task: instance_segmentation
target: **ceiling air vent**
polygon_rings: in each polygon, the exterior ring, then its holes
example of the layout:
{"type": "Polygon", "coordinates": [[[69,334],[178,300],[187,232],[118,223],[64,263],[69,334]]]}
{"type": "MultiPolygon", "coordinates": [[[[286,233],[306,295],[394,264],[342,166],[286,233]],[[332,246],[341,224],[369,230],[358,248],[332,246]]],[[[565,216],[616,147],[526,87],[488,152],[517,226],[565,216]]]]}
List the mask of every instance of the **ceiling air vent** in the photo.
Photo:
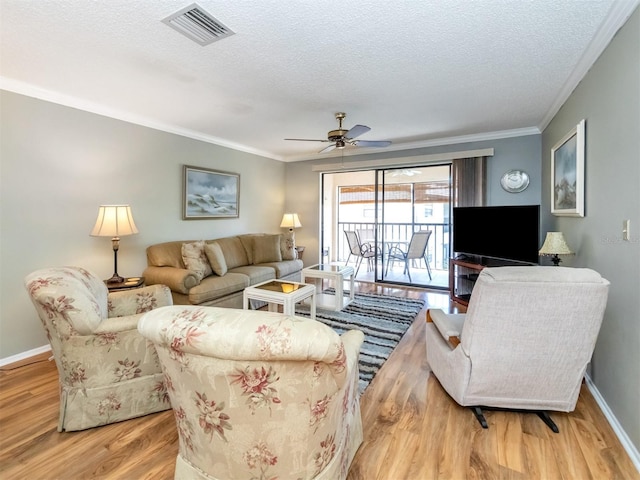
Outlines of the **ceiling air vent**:
{"type": "Polygon", "coordinates": [[[198,5],[194,3],[162,20],[163,22],[194,41],[200,45],[204,46],[221,39],[232,35],[235,33],[205,11],[198,5]]]}

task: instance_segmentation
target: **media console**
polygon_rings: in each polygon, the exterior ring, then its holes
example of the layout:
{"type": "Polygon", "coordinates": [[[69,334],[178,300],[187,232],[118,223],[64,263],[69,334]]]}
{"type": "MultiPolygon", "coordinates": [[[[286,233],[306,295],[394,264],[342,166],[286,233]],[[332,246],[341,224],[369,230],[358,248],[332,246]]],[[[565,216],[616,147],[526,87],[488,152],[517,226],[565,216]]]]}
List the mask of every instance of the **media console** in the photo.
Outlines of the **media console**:
{"type": "Polygon", "coordinates": [[[482,257],[477,257],[462,255],[455,258],[450,258],[449,269],[449,282],[450,296],[451,300],[460,304],[467,306],[474,286],[481,271],[486,267],[511,266],[518,265],[522,266],[532,264],[520,262],[482,257]]]}

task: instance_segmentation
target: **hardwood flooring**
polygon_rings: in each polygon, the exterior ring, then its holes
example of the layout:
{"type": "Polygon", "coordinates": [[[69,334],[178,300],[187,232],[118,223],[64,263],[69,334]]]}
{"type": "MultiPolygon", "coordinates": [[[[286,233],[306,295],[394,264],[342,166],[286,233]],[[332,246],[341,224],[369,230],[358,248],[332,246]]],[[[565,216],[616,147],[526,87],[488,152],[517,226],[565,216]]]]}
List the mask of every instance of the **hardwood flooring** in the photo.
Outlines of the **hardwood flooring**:
{"type": "MultiPolygon", "coordinates": [[[[573,480],[602,479],[640,479],[638,473],[587,388],[583,386],[576,410],[570,414],[553,413],[552,417],[561,431],[555,435],[536,415],[491,411],[486,413],[489,429],[483,430],[469,409],[461,408],[446,394],[427,367],[424,340],[424,320],[427,307],[455,311],[446,294],[363,283],[357,283],[358,290],[426,299],[427,305],[361,398],[364,439],[351,467],[348,480],[513,479],[569,479],[573,480]]],[[[78,432],[58,433],[56,429],[58,414],[57,372],[54,363],[47,360],[48,355],[39,355],[22,366],[12,365],[0,370],[0,479],[173,479],[177,449],[177,435],[171,411],[78,432]]]]}

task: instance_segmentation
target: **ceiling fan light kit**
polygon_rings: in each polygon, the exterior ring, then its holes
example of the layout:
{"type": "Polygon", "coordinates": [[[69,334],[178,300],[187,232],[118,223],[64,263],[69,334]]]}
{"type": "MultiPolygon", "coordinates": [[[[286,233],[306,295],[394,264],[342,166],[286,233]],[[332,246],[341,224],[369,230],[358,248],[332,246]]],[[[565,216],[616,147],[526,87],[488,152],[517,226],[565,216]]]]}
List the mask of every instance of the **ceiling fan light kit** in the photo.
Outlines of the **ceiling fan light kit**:
{"type": "Polygon", "coordinates": [[[392,141],[369,141],[355,140],[355,138],[371,130],[370,127],[363,125],[356,125],[348,130],[343,129],[342,122],[347,114],[343,112],[336,112],[335,117],[339,124],[338,129],[329,131],[327,135],[327,140],[315,139],[308,139],[286,138],[287,141],[306,141],[329,142],[334,142],[317,153],[325,153],[336,149],[343,149],[348,145],[358,147],[385,147],[391,145],[392,141]]]}

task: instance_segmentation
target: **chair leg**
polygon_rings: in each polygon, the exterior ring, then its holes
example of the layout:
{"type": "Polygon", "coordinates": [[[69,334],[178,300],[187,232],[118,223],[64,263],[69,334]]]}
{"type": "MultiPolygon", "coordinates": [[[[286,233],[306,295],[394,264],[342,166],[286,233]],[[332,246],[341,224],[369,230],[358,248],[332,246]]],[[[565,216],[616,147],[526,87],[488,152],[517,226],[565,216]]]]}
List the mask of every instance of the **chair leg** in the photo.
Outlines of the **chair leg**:
{"type": "Polygon", "coordinates": [[[473,407],[470,407],[472,410],[475,416],[481,425],[483,429],[488,429],[488,425],[481,408],[477,406],[473,407]]]}
{"type": "Polygon", "coordinates": [[[357,277],[359,270],[360,267],[363,259],[363,257],[358,257],[358,259],[356,263],[355,277],[357,277]]]}
{"type": "Polygon", "coordinates": [[[353,254],[349,253],[347,260],[345,263],[345,266],[347,266],[349,262],[350,258],[352,255],[353,254]]]}
{"type": "Polygon", "coordinates": [[[548,413],[549,412],[543,411],[537,411],[536,413],[551,430],[555,433],[559,433],[559,430],[557,426],[548,413]]]}
{"type": "Polygon", "coordinates": [[[405,269],[404,273],[406,273],[407,274],[409,278],[409,282],[412,283],[412,281],[410,273],[410,267],[409,262],[410,262],[407,258],[405,261],[405,269]]]}
{"type": "Polygon", "coordinates": [[[426,256],[424,256],[423,259],[424,259],[427,270],[430,280],[432,280],[432,274],[428,260],[426,256]]]}

